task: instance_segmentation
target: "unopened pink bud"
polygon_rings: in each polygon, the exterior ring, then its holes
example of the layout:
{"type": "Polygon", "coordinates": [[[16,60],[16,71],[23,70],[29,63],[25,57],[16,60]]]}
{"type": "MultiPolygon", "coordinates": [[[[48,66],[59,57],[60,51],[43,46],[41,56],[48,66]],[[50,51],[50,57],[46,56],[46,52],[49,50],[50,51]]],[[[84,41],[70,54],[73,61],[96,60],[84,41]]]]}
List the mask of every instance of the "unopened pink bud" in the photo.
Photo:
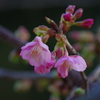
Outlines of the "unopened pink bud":
{"type": "Polygon", "coordinates": [[[77,10],[76,11],[74,15],[75,20],[76,19],[81,17],[83,13],[83,9],[81,8],[77,10]]]}
{"type": "Polygon", "coordinates": [[[63,54],[64,56],[64,52],[61,47],[58,47],[57,52],[56,50],[56,55],[59,59],[63,54]]]}
{"type": "Polygon", "coordinates": [[[73,13],[75,8],[75,6],[74,5],[70,5],[66,8],[66,12],[73,13]]]}
{"type": "Polygon", "coordinates": [[[82,27],[85,28],[91,28],[91,27],[94,22],[94,20],[92,19],[86,19],[82,21],[77,23],[77,25],[82,27]]]}
{"type": "Polygon", "coordinates": [[[63,17],[65,21],[70,21],[72,18],[72,14],[70,13],[65,13],[67,14],[63,14],[63,17]]]}

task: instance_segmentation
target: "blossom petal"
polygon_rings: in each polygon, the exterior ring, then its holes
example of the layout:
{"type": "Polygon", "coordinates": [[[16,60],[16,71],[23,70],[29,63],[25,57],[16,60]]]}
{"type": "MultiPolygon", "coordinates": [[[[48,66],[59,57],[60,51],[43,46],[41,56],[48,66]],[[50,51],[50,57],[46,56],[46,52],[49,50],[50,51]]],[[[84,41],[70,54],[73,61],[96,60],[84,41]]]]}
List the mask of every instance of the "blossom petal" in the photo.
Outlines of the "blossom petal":
{"type": "Polygon", "coordinates": [[[42,58],[43,59],[47,62],[50,62],[51,58],[51,54],[49,50],[42,49],[42,56],[41,54],[42,58]]]}
{"type": "Polygon", "coordinates": [[[48,49],[50,48],[45,44],[42,42],[41,37],[36,37],[35,40],[39,45],[42,45],[40,46],[47,50],[48,49]]]}
{"type": "Polygon", "coordinates": [[[25,49],[31,47],[32,47],[38,43],[31,41],[33,42],[28,42],[28,43],[24,45],[26,46],[22,46],[21,49],[25,49]]]}
{"type": "Polygon", "coordinates": [[[74,61],[71,63],[71,68],[77,71],[84,71],[87,67],[85,60],[80,56],[74,55],[69,57],[74,61]]]}
{"type": "Polygon", "coordinates": [[[61,57],[56,63],[54,67],[57,68],[63,64],[66,59],[66,57],[61,57]]]}
{"type": "Polygon", "coordinates": [[[30,55],[29,54],[32,47],[31,45],[30,47],[28,47],[23,50],[21,50],[20,55],[20,57],[21,55],[23,59],[28,60],[30,55]]]}
{"type": "Polygon", "coordinates": [[[34,67],[34,71],[37,73],[44,73],[42,74],[46,73],[49,73],[50,71],[50,69],[48,69],[44,66],[42,65],[38,67],[34,67]]]}
{"type": "Polygon", "coordinates": [[[60,76],[62,76],[64,78],[68,76],[68,67],[61,66],[57,68],[58,74],[60,74],[60,76]]]}

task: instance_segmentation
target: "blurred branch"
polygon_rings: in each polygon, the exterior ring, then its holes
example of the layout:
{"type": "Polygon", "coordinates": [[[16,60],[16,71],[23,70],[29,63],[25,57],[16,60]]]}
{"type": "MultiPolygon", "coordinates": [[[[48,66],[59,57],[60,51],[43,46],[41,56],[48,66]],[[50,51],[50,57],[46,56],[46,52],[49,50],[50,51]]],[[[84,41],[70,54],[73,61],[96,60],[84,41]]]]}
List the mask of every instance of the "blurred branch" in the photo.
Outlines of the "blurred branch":
{"type": "Polygon", "coordinates": [[[100,100],[100,80],[99,82],[95,82],[94,85],[93,83],[90,89],[90,93],[91,94],[87,95],[86,94],[78,98],[74,99],[71,100],[100,100]]]}
{"type": "Polygon", "coordinates": [[[70,94],[66,99],[66,100],[70,100],[73,99],[73,98],[75,94],[76,87],[74,87],[70,94]]]}
{"type": "Polygon", "coordinates": [[[37,74],[32,71],[15,71],[2,68],[0,68],[0,78],[4,78],[13,79],[17,80],[15,79],[29,79],[34,80],[40,78],[44,78],[53,79],[53,77],[52,73],[44,74],[37,74]]]}
{"type": "Polygon", "coordinates": [[[14,36],[14,34],[10,31],[2,26],[0,26],[0,38],[7,42],[8,43],[12,44],[13,46],[21,48],[20,47],[24,45],[25,45],[25,43],[21,41],[21,40],[14,36]]]}
{"type": "MultiPolygon", "coordinates": [[[[43,74],[37,74],[32,71],[18,71],[10,70],[2,68],[0,68],[0,78],[5,78],[17,80],[18,79],[29,79],[34,80],[42,78],[51,79],[51,80],[57,77],[54,75],[54,71],[49,72],[51,73],[43,74]]],[[[79,73],[73,70],[69,72],[69,74],[68,81],[73,80],[73,84],[71,85],[75,85],[79,86],[84,87],[84,84],[81,77],[79,73]]],[[[67,81],[67,78],[66,79],[67,81]]]]}
{"type": "Polygon", "coordinates": [[[92,71],[94,72],[90,72],[92,73],[89,75],[89,82],[91,82],[92,84],[92,82],[100,80],[100,64],[98,64],[98,66],[92,71]]]}

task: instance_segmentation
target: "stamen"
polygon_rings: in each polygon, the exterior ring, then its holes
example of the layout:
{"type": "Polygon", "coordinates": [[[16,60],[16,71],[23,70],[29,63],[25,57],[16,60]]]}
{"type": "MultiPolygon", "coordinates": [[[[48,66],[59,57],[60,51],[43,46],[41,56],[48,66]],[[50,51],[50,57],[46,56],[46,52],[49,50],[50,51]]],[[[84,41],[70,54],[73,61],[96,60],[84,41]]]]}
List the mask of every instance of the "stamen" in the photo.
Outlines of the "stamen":
{"type": "Polygon", "coordinates": [[[64,67],[68,67],[69,72],[71,69],[72,71],[71,65],[70,64],[66,64],[66,62],[64,62],[63,65],[64,67]]]}

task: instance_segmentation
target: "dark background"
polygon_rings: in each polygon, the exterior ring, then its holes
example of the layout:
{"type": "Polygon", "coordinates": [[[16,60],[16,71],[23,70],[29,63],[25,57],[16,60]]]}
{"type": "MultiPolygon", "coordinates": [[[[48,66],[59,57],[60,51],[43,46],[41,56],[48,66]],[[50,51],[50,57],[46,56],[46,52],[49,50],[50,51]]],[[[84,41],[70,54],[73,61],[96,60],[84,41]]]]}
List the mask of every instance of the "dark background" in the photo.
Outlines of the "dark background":
{"type": "MultiPolygon", "coordinates": [[[[100,1],[98,0],[0,0],[0,24],[13,32],[20,26],[22,25],[26,27],[29,31],[31,34],[30,42],[35,36],[33,32],[33,28],[38,26],[41,25],[45,25],[50,26],[46,22],[44,17],[46,16],[52,19],[53,19],[58,25],[61,14],[65,12],[65,8],[69,5],[75,5],[76,7],[76,9],[81,8],[85,9],[84,10],[83,16],[78,20],[82,20],[88,18],[92,18],[96,21],[95,22],[91,29],[87,29],[93,31],[95,34],[97,31],[98,26],[100,26],[100,1]]],[[[13,91],[13,85],[15,81],[13,80],[4,79],[0,79],[0,100],[48,100],[49,94],[46,90],[45,92],[39,93],[33,86],[30,91],[26,93],[17,93],[13,91]]],[[[8,61],[8,56],[11,51],[14,47],[5,42],[0,39],[0,67],[3,68],[14,70],[33,70],[33,67],[29,65],[18,64],[14,64],[8,61]]],[[[53,41],[49,41],[48,44],[49,46],[52,51],[55,43],[54,39],[53,41]]],[[[83,30],[83,28],[75,27],[76,26],[72,27],[70,31],[77,30],[83,30]]]]}

